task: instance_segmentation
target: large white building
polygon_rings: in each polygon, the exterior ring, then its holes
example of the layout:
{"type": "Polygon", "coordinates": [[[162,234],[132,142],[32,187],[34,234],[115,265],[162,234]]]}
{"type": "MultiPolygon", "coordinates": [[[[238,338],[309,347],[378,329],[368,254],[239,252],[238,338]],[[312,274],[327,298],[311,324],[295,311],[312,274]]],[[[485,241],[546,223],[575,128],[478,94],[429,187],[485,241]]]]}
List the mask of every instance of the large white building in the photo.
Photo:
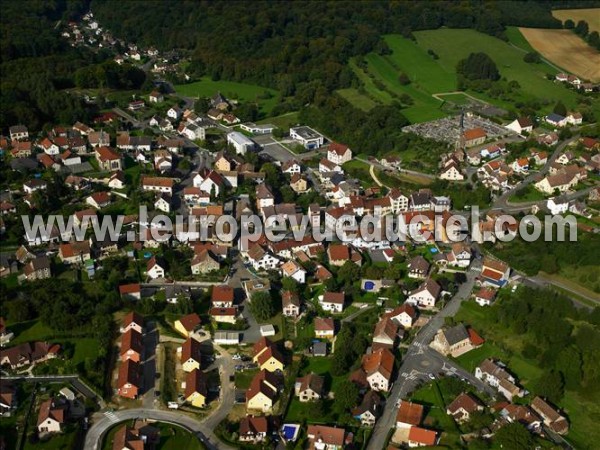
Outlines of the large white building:
{"type": "Polygon", "coordinates": [[[314,149],[318,148],[322,146],[324,142],[324,137],[319,133],[307,126],[301,126],[299,127],[290,128],[289,133],[291,138],[297,141],[307,149],[314,149]]]}
{"type": "Polygon", "coordinates": [[[241,133],[239,132],[232,132],[227,134],[227,144],[233,146],[237,154],[244,155],[247,151],[255,149],[255,143],[250,139],[241,133]]]}

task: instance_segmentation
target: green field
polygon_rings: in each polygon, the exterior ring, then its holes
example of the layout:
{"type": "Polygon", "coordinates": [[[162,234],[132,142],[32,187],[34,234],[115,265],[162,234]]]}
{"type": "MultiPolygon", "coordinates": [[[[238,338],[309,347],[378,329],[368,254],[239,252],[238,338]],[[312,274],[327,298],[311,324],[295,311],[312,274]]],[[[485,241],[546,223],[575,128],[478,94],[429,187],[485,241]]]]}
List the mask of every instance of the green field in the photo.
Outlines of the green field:
{"type": "MultiPolygon", "coordinates": [[[[356,89],[346,89],[338,92],[358,108],[365,110],[373,108],[373,104],[389,104],[400,99],[403,94],[409,95],[415,103],[404,108],[403,113],[412,122],[420,122],[442,117],[448,114],[441,106],[441,102],[431,95],[456,91],[457,80],[455,69],[458,61],[475,52],[485,52],[491,56],[504,78],[517,81],[521,87],[520,94],[511,101],[523,101],[535,98],[548,101],[547,110],[559,99],[569,107],[575,107],[578,94],[546,79],[546,74],[557,74],[557,69],[547,63],[529,64],[523,61],[524,54],[532,49],[517,28],[508,28],[509,43],[470,29],[441,29],[415,32],[416,42],[397,35],[383,36],[392,53],[386,56],[374,53],[367,54],[362,65],[356,60],[350,61],[350,66],[363,85],[364,93],[356,89]],[[412,80],[409,85],[402,85],[398,78],[402,71],[412,80]],[[427,51],[431,50],[440,57],[435,60],[427,51]]],[[[504,108],[514,108],[510,100],[493,99],[484,94],[468,91],[474,97],[504,108]]],[[[443,97],[447,101],[460,105],[467,103],[469,98],[461,94],[450,94],[443,97]]]]}
{"type": "Polygon", "coordinates": [[[242,102],[257,102],[262,113],[268,116],[278,100],[278,91],[260,86],[250,84],[227,81],[214,81],[207,77],[203,77],[200,81],[175,86],[176,94],[192,97],[211,97],[218,92],[220,92],[229,99],[236,99],[242,102]]]}
{"type": "Polygon", "coordinates": [[[378,104],[369,97],[370,96],[360,93],[357,89],[351,88],[347,89],[342,89],[335,91],[348,101],[360,109],[364,111],[369,111],[374,108],[378,104]]]}

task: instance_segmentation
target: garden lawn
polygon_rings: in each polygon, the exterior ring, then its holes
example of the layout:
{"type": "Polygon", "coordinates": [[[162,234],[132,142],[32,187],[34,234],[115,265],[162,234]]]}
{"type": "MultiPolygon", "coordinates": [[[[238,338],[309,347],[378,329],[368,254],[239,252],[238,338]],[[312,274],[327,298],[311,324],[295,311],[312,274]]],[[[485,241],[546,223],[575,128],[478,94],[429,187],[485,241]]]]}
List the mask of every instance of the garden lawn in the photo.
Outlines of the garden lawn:
{"type": "Polygon", "coordinates": [[[188,84],[176,85],[175,90],[177,94],[192,97],[211,97],[220,91],[228,99],[237,99],[243,102],[257,102],[261,111],[266,115],[269,115],[274,106],[277,104],[278,91],[260,86],[250,84],[219,80],[220,81],[214,81],[207,77],[203,77],[200,81],[188,84]],[[270,98],[265,98],[267,92],[270,98]]]}
{"type": "Polygon", "coordinates": [[[160,441],[156,448],[163,450],[201,450],[206,449],[206,446],[202,443],[190,433],[182,428],[169,424],[159,423],[158,427],[160,431],[160,441]]]}

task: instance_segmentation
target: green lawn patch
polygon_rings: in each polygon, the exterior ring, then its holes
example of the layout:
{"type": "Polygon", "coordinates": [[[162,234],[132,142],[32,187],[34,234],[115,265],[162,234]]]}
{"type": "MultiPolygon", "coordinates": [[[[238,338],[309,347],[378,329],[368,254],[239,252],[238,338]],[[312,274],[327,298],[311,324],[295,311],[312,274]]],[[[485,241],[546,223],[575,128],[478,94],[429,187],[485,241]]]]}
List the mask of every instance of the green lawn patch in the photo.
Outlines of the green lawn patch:
{"type": "Polygon", "coordinates": [[[251,369],[253,370],[235,371],[235,385],[237,389],[248,389],[254,376],[259,372],[259,369],[251,369]]]}
{"type": "Polygon", "coordinates": [[[271,124],[276,126],[285,131],[299,123],[299,118],[298,120],[299,112],[290,112],[281,115],[264,119],[257,122],[260,124],[271,124]]]}
{"type": "Polygon", "coordinates": [[[364,111],[369,111],[378,105],[376,102],[366,95],[361,93],[357,89],[353,88],[346,89],[342,89],[335,91],[356,107],[364,111]]]}
{"type": "Polygon", "coordinates": [[[229,99],[237,99],[242,102],[254,102],[258,103],[260,110],[267,116],[277,103],[278,91],[260,86],[251,84],[220,80],[215,82],[208,77],[204,77],[199,81],[175,86],[176,94],[192,97],[211,97],[218,92],[220,92],[229,99]]]}
{"type": "Polygon", "coordinates": [[[544,194],[539,191],[531,185],[527,185],[527,186],[520,189],[510,196],[509,202],[514,203],[537,201],[545,200],[544,194]]]}
{"type": "Polygon", "coordinates": [[[9,329],[15,334],[15,338],[11,341],[11,345],[14,345],[26,342],[35,341],[41,341],[54,338],[56,334],[50,327],[44,324],[39,320],[33,320],[31,321],[22,322],[10,325],[9,329]]]}

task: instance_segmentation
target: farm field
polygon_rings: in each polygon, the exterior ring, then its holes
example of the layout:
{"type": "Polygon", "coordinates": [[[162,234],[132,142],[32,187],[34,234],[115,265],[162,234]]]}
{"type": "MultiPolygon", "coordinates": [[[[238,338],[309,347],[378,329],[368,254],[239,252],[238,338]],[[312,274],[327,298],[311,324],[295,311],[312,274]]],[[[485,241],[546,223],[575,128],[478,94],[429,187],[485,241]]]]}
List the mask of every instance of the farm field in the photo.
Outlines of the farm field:
{"type": "Polygon", "coordinates": [[[590,32],[592,31],[596,31],[600,32],[600,8],[589,8],[587,9],[576,9],[556,10],[552,11],[552,15],[563,22],[568,19],[572,20],[576,23],[582,19],[588,23],[590,32]]]}
{"type": "Polygon", "coordinates": [[[175,89],[178,94],[191,97],[210,97],[219,92],[231,99],[236,99],[247,102],[253,101],[257,102],[262,113],[268,116],[277,102],[278,91],[260,86],[229,81],[214,81],[207,77],[203,77],[200,81],[188,84],[176,85],[175,89]]]}
{"type": "MultiPolygon", "coordinates": [[[[383,37],[392,53],[388,55],[369,53],[363,61],[353,60],[349,64],[364,86],[364,93],[354,89],[343,90],[340,94],[357,107],[366,110],[372,108],[374,104],[389,104],[394,101],[404,102],[400,98],[407,93],[414,103],[402,109],[404,114],[413,123],[431,120],[448,115],[447,105],[442,105],[442,100],[455,105],[462,105],[469,102],[465,95],[456,93],[456,64],[472,52],[486,52],[495,60],[501,73],[506,79],[517,81],[522,89],[522,101],[532,97],[547,100],[550,105],[560,100],[569,107],[575,107],[577,94],[547,79],[545,75],[558,73],[561,69],[547,63],[529,64],[523,61],[524,54],[533,49],[518,28],[510,27],[507,32],[511,43],[468,29],[441,29],[415,32],[416,42],[397,35],[388,35],[383,37]],[[399,76],[403,71],[412,82],[404,85],[400,83],[399,76]]],[[[474,97],[504,108],[512,108],[512,102],[489,98],[484,94],[467,91],[474,97]]]]}
{"type": "Polygon", "coordinates": [[[569,72],[574,74],[582,78],[595,82],[600,81],[600,52],[591,47],[582,39],[569,30],[549,29],[519,28],[521,32],[535,50],[553,63],[559,65],[569,72]]]}

